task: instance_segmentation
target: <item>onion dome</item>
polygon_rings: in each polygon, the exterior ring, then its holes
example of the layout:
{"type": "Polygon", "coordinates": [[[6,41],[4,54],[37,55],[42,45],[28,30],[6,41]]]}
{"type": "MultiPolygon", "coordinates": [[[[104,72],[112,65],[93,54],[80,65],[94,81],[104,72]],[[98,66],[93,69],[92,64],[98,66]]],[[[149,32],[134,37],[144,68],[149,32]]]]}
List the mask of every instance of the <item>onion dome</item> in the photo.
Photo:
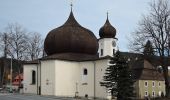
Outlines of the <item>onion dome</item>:
{"type": "Polygon", "coordinates": [[[49,55],[65,53],[76,53],[83,54],[96,55],[98,50],[98,43],[97,39],[93,33],[89,30],[81,26],[76,20],[73,15],[72,11],[72,9],[69,17],[65,23],[61,26],[50,31],[47,36],[44,43],[44,49],[48,56],[49,55]]]}
{"type": "Polygon", "coordinates": [[[116,34],[116,30],[110,23],[108,17],[108,13],[107,15],[107,19],[104,25],[100,28],[99,33],[100,38],[115,38],[116,34]]]}

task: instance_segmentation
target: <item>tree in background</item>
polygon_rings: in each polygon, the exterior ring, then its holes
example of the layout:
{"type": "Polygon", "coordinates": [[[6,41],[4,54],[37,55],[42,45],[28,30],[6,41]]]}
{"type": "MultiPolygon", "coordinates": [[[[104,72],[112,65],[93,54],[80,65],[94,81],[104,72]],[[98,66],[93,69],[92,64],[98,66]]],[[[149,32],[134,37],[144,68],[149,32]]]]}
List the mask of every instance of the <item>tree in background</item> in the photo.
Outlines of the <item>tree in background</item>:
{"type": "Polygon", "coordinates": [[[29,38],[27,50],[28,56],[26,57],[30,57],[28,59],[34,60],[42,57],[43,55],[43,41],[41,36],[42,35],[36,32],[35,32],[33,33],[29,36],[29,38]]]}
{"type": "MultiPolygon", "coordinates": [[[[14,59],[16,63],[14,64],[13,62],[13,69],[14,72],[12,73],[16,74],[16,73],[20,74],[22,71],[21,61],[24,60],[34,60],[39,58],[42,57],[43,51],[43,40],[41,36],[41,34],[34,32],[29,32],[20,25],[16,23],[15,24],[11,23],[12,24],[8,24],[4,31],[5,32],[0,32],[0,41],[1,39],[0,46],[1,52],[4,64],[0,66],[0,85],[2,85],[4,78],[5,74],[9,69],[7,70],[8,67],[6,63],[10,63],[11,62],[6,62],[10,60],[9,58],[12,58],[13,60],[14,62],[14,59]],[[16,70],[14,70],[14,69],[18,69],[16,70]]],[[[9,75],[9,72],[8,73],[9,75]]]]}
{"type": "Polygon", "coordinates": [[[154,49],[150,41],[148,40],[144,48],[144,52],[143,53],[144,55],[153,56],[154,54],[154,49]]]}
{"type": "Polygon", "coordinates": [[[8,33],[9,37],[9,42],[8,40],[9,45],[8,52],[9,52],[9,56],[18,60],[23,60],[24,56],[25,56],[25,52],[27,48],[28,43],[27,45],[28,38],[27,35],[28,34],[26,30],[23,28],[22,27],[22,26],[16,23],[14,24],[9,24],[6,28],[6,33],[8,33]]]}
{"type": "Polygon", "coordinates": [[[150,4],[150,13],[147,15],[142,17],[144,18],[140,21],[139,26],[133,34],[134,37],[133,38],[131,42],[131,46],[130,46],[133,51],[142,52],[144,48],[146,41],[148,41],[149,40],[151,42],[156,55],[160,57],[160,62],[163,70],[164,80],[165,78],[166,92],[166,96],[170,97],[170,83],[168,79],[168,68],[165,63],[165,58],[170,55],[168,55],[170,50],[170,12],[170,3],[167,1],[169,0],[158,0],[157,2],[155,1],[151,3],[150,4]]]}
{"type": "Polygon", "coordinates": [[[0,48],[3,52],[2,52],[4,57],[12,57],[13,59],[22,60],[33,60],[42,57],[43,49],[43,40],[40,33],[34,32],[29,32],[20,25],[16,23],[15,24],[11,23],[13,24],[8,24],[8,26],[6,28],[5,32],[1,33],[0,34],[0,39],[2,42],[0,43],[1,47],[0,48]]]}
{"type": "Polygon", "coordinates": [[[111,95],[117,97],[117,100],[131,100],[134,95],[133,91],[134,89],[133,84],[134,82],[132,78],[131,72],[129,68],[128,64],[125,58],[120,55],[120,52],[117,52],[113,58],[111,58],[110,63],[110,65],[106,70],[105,76],[103,78],[103,82],[100,82],[101,86],[105,86],[107,89],[111,91],[111,95]]]}
{"type": "Polygon", "coordinates": [[[9,42],[8,44],[9,38],[9,37],[7,33],[0,33],[0,38],[1,44],[0,42],[1,50],[2,52],[3,50],[2,54],[3,52],[3,57],[6,58],[7,58],[8,51],[7,51],[9,47],[9,42]]]}

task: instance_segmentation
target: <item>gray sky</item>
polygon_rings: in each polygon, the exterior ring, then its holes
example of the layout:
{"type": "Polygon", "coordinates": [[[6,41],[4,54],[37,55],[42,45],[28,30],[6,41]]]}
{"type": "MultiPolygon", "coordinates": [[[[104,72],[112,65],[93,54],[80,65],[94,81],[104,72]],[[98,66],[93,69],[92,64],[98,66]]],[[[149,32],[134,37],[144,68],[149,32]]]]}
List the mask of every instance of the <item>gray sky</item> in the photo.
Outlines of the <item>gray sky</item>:
{"type": "MultiPolygon", "coordinates": [[[[98,33],[99,29],[103,26],[106,20],[106,16],[107,10],[109,13],[109,19],[111,24],[115,27],[117,31],[117,35],[119,48],[122,51],[128,51],[128,41],[127,37],[129,37],[130,33],[134,31],[137,26],[138,21],[142,18],[142,14],[146,14],[149,8],[148,3],[152,0],[73,0],[73,12],[76,19],[82,26],[87,28],[91,30],[96,36],[97,38],[99,37],[98,33]]],[[[9,22],[10,23],[18,23],[28,30],[29,31],[33,31],[41,33],[42,34],[44,38],[45,37],[49,31],[64,24],[64,23],[68,17],[70,12],[70,1],[72,0],[0,0],[0,31],[2,32],[9,22]]]]}

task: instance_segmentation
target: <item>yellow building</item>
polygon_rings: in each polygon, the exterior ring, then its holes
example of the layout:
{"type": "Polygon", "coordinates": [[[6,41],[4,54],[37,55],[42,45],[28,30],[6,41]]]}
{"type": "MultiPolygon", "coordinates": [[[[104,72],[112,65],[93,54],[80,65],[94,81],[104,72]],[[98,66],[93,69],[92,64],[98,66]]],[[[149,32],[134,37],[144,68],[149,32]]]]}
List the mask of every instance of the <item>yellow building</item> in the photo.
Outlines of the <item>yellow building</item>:
{"type": "Polygon", "coordinates": [[[134,83],[136,96],[138,98],[144,99],[142,98],[148,97],[150,98],[161,97],[162,92],[164,95],[165,93],[165,83],[164,78],[162,74],[163,73],[158,72],[157,67],[152,64],[148,61],[147,60],[143,60],[139,59],[140,60],[136,60],[132,66],[132,69],[135,81],[135,85],[134,83]]]}

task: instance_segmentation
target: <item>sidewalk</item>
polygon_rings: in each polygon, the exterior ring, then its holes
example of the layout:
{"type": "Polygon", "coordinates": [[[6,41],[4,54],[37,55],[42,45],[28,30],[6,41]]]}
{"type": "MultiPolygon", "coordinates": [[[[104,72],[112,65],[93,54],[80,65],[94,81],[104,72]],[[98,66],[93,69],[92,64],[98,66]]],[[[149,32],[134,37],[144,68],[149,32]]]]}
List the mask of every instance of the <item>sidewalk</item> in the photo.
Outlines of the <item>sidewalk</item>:
{"type": "Polygon", "coordinates": [[[88,98],[78,97],[80,98],[68,97],[63,97],[55,96],[49,95],[51,96],[47,95],[42,95],[30,94],[26,94],[14,93],[14,95],[19,95],[32,96],[39,96],[45,98],[59,99],[62,100],[107,100],[105,99],[98,99],[88,98]]]}

